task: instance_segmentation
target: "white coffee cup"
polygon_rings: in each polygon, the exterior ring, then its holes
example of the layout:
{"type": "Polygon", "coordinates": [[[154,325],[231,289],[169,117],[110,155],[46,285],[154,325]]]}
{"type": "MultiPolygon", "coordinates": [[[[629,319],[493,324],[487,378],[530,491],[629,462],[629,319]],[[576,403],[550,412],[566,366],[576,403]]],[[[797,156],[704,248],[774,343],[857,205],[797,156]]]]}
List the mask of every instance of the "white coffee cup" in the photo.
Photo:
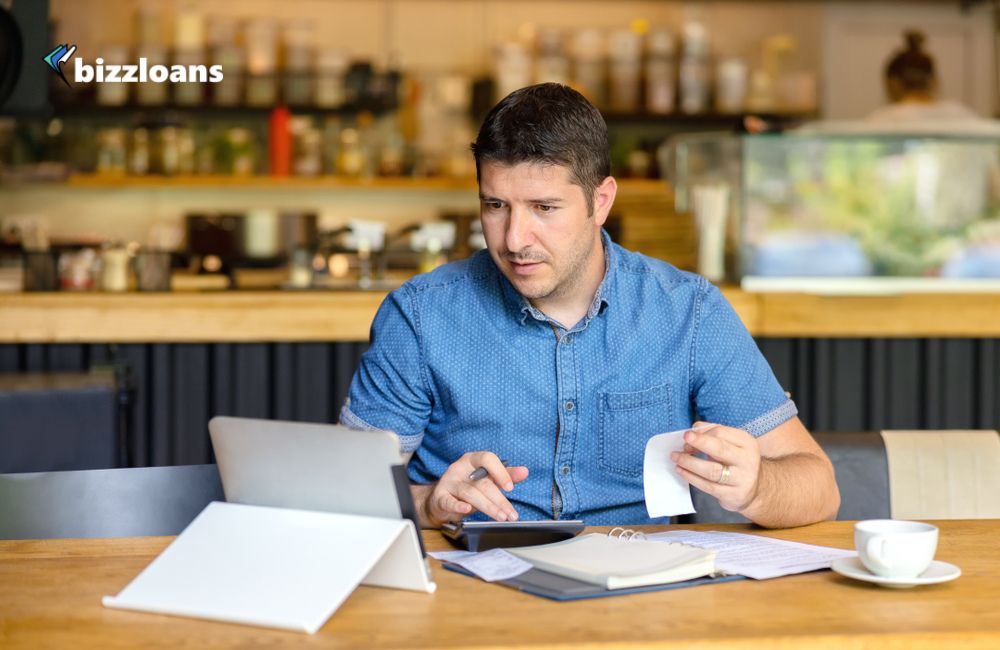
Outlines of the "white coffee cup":
{"type": "Polygon", "coordinates": [[[938,540],[938,528],[930,524],[919,522],[885,519],[860,521],[855,524],[855,545],[861,561],[867,569],[876,575],[895,578],[910,578],[918,576],[925,571],[933,560],[938,540]]]}

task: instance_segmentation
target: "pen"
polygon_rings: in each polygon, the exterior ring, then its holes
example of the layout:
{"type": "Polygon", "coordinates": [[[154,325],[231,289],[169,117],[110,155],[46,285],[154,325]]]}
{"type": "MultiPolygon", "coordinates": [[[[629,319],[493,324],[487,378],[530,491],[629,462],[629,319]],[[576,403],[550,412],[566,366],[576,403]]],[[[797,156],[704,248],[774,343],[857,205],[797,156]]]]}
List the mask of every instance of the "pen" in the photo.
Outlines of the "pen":
{"type": "MultiPolygon", "coordinates": [[[[488,470],[483,467],[477,467],[469,476],[469,481],[476,481],[486,477],[488,474],[488,470]]],[[[501,462],[505,468],[509,466],[509,461],[501,458],[501,462]]]]}

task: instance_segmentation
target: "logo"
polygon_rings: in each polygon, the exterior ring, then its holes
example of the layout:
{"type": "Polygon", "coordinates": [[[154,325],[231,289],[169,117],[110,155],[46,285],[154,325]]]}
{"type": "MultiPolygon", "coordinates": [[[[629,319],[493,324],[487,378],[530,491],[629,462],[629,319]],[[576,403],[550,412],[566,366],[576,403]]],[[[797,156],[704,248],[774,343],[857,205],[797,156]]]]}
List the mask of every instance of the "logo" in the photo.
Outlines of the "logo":
{"type": "Polygon", "coordinates": [[[62,71],[61,66],[67,63],[77,50],[77,45],[72,45],[62,44],[53,49],[50,53],[43,57],[43,61],[62,79],[67,86],[70,86],[62,71]]]}
{"type": "MultiPolygon", "coordinates": [[[[82,56],[75,59],[74,74],[74,81],[78,83],[167,83],[220,83],[223,79],[222,65],[150,65],[147,59],[142,57],[134,64],[105,64],[104,58],[98,57],[93,64],[88,64],[82,56]]],[[[62,67],[73,57],[77,49],[76,45],[63,44],[56,47],[42,59],[69,87],[69,83],[64,75],[62,67]]]]}

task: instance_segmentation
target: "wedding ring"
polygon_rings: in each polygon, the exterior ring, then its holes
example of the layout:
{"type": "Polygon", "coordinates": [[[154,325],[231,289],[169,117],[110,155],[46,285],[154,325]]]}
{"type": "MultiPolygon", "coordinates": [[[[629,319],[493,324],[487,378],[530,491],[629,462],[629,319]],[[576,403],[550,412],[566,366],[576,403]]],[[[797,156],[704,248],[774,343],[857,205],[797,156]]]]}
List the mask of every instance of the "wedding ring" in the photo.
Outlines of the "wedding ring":
{"type": "Polygon", "coordinates": [[[730,474],[730,467],[727,465],[723,465],[721,474],[717,482],[718,484],[723,485],[727,484],[730,474]]]}

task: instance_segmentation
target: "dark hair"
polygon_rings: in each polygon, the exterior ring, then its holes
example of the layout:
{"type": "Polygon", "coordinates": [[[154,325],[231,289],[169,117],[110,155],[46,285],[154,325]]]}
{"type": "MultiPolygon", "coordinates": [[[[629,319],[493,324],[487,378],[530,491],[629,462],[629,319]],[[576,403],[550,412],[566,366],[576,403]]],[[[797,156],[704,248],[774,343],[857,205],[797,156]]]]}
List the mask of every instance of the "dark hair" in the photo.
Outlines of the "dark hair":
{"type": "Polygon", "coordinates": [[[607,126],[600,112],[577,91],[557,83],[543,83],[515,90],[492,108],[485,118],[476,140],[471,146],[476,162],[477,178],[480,179],[482,164],[490,162],[512,165],[526,162],[554,164],[569,167],[571,182],[583,188],[589,214],[593,213],[594,191],[610,173],[610,165],[607,126]]]}
{"type": "Polygon", "coordinates": [[[932,58],[921,49],[926,38],[922,32],[915,30],[909,30],[904,33],[906,48],[898,52],[888,63],[885,70],[886,78],[897,79],[905,91],[927,91],[932,89],[935,77],[934,63],[932,58]]]}

